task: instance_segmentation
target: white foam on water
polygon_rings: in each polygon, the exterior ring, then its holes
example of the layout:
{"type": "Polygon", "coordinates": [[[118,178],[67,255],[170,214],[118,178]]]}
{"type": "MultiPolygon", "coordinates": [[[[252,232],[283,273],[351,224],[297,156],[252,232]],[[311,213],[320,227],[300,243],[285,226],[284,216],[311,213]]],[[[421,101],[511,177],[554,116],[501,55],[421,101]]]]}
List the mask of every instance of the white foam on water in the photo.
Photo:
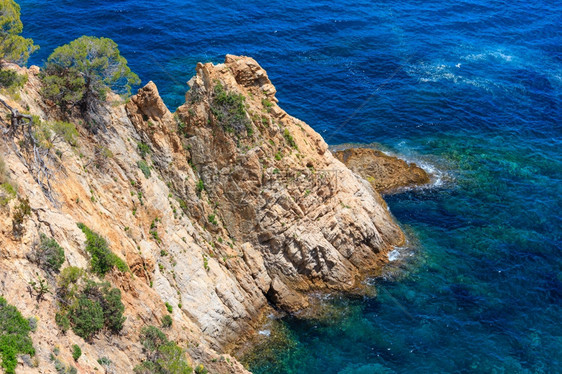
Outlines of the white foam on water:
{"type": "Polygon", "coordinates": [[[441,188],[452,182],[454,179],[450,173],[440,169],[435,165],[425,160],[415,156],[408,155],[409,152],[406,147],[404,142],[402,142],[398,145],[403,147],[402,151],[407,155],[384,152],[385,154],[402,159],[409,163],[414,163],[425,171],[430,176],[430,183],[420,186],[406,187],[398,190],[404,191],[432,188],[441,188]]]}
{"type": "Polygon", "coordinates": [[[399,259],[400,257],[400,252],[396,249],[395,249],[388,253],[388,257],[389,261],[393,262],[399,259]]]}
{"type": "Polygon", "coordinates": [[[439,188],[444,186],[446,181],[448,181],[452,179],[449,174],[439,169],[433,165],[427,162],[420,160],[412,161],[425,171],[430,175],[430,183],[427,187],[434,187],[439,188]]]}
{"type": "MultiPolygon", "coordinates": [[[[433,64],[421,63],[409,67],[405,69],[406,73],[415,78],[417,78],[420,83],[434,83],[442,81],[447,81],[455,84],[472,86],[483,90],[490,91],[494,88],[503,88],[492,80],[476,77],[468,77],[457,73],[465,70],[460,68],[462,63],[440,64],[433,64]]],[[[505,58],[512,57],[506,55],[505,58]]]]}
{"type": "Polygon", "coordinates": [[[268,337],[271,335],[271,331],[269,330],[261,330],[257,333],[260,335],[268,337]]]}
{"type": "Polygon", "coordinates": [[[467,61],[479,61],[487,59],[492,58],[506,62],[510,62],[514,60],[514,56],[509,54],[505,53],[503,49],[496,50],[489,50],[479,53],[469,54],[460,58],[467,61]]]}

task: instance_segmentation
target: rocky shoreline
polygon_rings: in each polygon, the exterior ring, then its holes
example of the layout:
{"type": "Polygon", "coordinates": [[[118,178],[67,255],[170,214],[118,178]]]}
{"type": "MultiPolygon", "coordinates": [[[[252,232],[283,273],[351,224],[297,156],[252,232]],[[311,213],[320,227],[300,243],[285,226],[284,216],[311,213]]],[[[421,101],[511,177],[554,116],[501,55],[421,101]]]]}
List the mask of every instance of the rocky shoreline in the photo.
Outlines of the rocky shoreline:
{"type": "Polygon", "coordinates": [[[376,191],[382,194],[391,194],[407,188],[422,186],[430,183],[430,177],[425,170],[413,163],[409,163],[397,157],[388,155],[381,151],[371,148],[352,147],[334,151],[334,156],[352,170],[368,181],[376,191]]]}
{"type": "MultiPolygon", "coordinates": [[[[0,293],[26,316],[36,315],[40,322],[32,336],[40,365],[32,368],[21,360],[20,369],[30,373],[54,373],[49,357],[55,344],[61,347],[61,358],[70,362],[70,346],[78,342],[82,347],[81,372],[104,370],[97,361],[102,355],[111,361],[114,372],[128,372],[143,359],[138,331],[145,325],[160,325],[163,316],[170,315],[174,321],[167,334],[186,349],[192,364],[203,364],[211,373],[243,373],[248,371],[228,352],[255,333],[264,317],[273,308],[292,314],[309,306],[308,292],[355,291],[365,277],[387,262],[387,253],[404,242],[404,235],[380,196],[403,186],[427,183],[428,177],[419,167],[370,149],[350,149],[332,154],[323,139],[310,126],[284,112],[277,104],[276,91],[263,68],[252,58],[227,55],[224,64],[198,64],[184,103],[174,114],[167,109],[152,81],[124,104],[117,95],[110,96],[104,115],[106,130],[94,135],[87,130],[76,112],[71,115],[79,135],[76,145],[56,141],[52,145],[60,156],[50,165],[55,174],[52,192],[55,202],[48,199],[19,153],[18,140],[1,139],[0,155],[7,166],[7,175],[17,188],[17,195],[0,207],[0,293]],[[50,234],[66,251],[65,265],[88,269],[89,254],[84,249],[85,234],[75,225],[80,221],[107,239],[112,251],[126,262],[131,272],[110,271],[104,279],[122,291],[126,321],[119,335],[98,335],[93,342],[85,342],[71,331],[62,333],[54,322],[59,305],[53,293],[36,303],[28,293],[28,285],[41,273],[55,289],[56,279],[45,274],[26,256],[42,234],[50,234]],[[24,217],[22,235],[16,238],[12,229],[19,200],[28,199],[32,213],[24,217]]],[[[64,116],[57,107],[41,98],[40,69],[12,67],[29,79],[18,95],[0,94],[1,98],[13,106],[38,116],[40,122],[60,121],[64,116]]]]}

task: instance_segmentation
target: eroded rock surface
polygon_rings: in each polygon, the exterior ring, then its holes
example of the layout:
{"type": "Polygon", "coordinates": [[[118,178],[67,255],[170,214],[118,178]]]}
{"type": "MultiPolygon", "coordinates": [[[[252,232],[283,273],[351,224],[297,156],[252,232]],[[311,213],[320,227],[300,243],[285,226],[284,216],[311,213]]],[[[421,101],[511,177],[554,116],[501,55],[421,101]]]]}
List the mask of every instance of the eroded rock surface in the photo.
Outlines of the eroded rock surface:
{"type": "MultiPolygon", "coordinates": [[[[28,197],[33,214],[24,218],[24,236],[15,239],[11,229],[17,198],[0,208],[0,292],[26,316],[37,315],[41,322],[33,335],[41,368],[24,368],[30,372],[54,372],[48,356],[56,343],[62,347],[62,356],[70,361],[70,345],[79,342],[83,351],[79,369],[86,373],[102,370],[96,360],[103,355],[112,360],[114,372],[127,373],[143,358],[138,336],[143,325],[158,325],[167,312],[164,302],[173,306],[173,325],[166,334],[186,348],[193,364],[202,363],[213,373],[242,373],[247,371],[227,353],[237,342],[253,333],[263,314],[275,308],[293,313],[308,306],[307,292],[319,290],[354,291],[363,276],[376,270],[386,259],[387,252],[405,240],[377,191],[332,155],[323,139],[308,125],[284,112],[277,104],[276,91],[263,68],[252,58],[227,55],[224,65],[198,64],[183,106],[171,114],[151,81],[125,104],[107,106],[107,130],[94,136],[81,126],[79,117],[73,120],[80,133],[77,148],[60,141],[53,145],[60,153],[53,191],[58,203],[49,202],[16,152],[18,144],[3,138],[0,153],[6,162],[9,177],[17,186],[19,197],[28,197]],[[84,235],[75,224],[81,221],[107,239],[113,252],[126,261],[132,273],[112,272],[105,278],[122,291],[127,320],[120,335],[98,335],[93,344],[87,344],[71,332],[61,334],[54,322],[58,301],[50,294],[37,307],[27,292],[27,284],[42,271],[25,256],[42,232],[54,237],[66,251],[66,265],[88,268],[89,256],[84,249],[84,235]],[[150,168],[142,171],[143,162],[150,168]]],[[[39,114],[43,121],[57,120],[61,115],[40,100],[38,69],[24,70],[30,77],[18,101],[7,99],[11,104],[39,114]]]]}

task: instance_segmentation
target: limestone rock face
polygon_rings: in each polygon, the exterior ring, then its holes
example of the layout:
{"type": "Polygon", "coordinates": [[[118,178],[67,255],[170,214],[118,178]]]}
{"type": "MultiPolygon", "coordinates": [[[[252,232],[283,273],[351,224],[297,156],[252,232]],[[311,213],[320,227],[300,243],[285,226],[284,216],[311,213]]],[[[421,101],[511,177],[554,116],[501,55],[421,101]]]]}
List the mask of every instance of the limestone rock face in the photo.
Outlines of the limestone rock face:
{"type": "MultiPolygon", "coordinates": [[[[79,125],[80,118],[71,118],[80,133],[76,149],[60,140],[53,145],[59,152],[53,189],[56,202],[49,201],[18,154],[18,143],[7,138],[0,139],[0,154],[6,162],[8,178],[17,184],[19,198],[29,197],[32,214],[24,218],[24,234],[16,239],[11,229],[17,198],[0,207],[0,293],[27,316],[37,314],[41,322],[33,336],[43,372],[49,372],[49,355],[55,344],[61,345],[64,358],[71,363],[70,346],[78,342],[84,352],[80,362],[82,372],[103,370],[96,361],[102,355],[111,359],[114,372],[130,372],[144,357],[138,336],[143,325],[158,325],[167,312],[164,303],[172,305],[173,326],[165,332],[187,350],[192,364],[203,363],[212,373],[243,373],[248,371],[226,353],[238,342],[253,334],[264,314],[275,308],[293,313],[308,306],[307,292],[321,290],[355,291],[363,277],[375,271],[385,261],[387,252],[405,240],[377,191],[332,155],[322,137],[306,124],[284,112],[277,104],[276,91],[263,68],[252,58],[227,55],[224,65],[198,64],[183,106],[171,114],[151,81],[125,104],[107,106],[107,130],[94,135],[79,125]],[[127,262],[132,273],[113,271],[105,278],[122,291],[127,320],[120,335],[98,335],[93,344],[86,344],[70,331],[64,336],[53,323],[58,303],[51,294],[36,307],[26,286],[41,270],[26,257],[41,232],[53,236],[65,250],[67,265],[89,268],[89,257],[84,248],[84,235],[75,224],[80,221],[107,239],[112,251],[127,262]]],[[[12,105],[37,111],[44,122],[61,119],[61,114],[40,99],[39,71],[35,68],[24,71],[30,78],[18,102],[2,97],[12,105]]],[[[27,373],[40,371],[26,366],[27,373]]]]}
{"type": "Polygon", "coordinates": [[[391,193],[402,187],[409,187],[422,185],[430,182],[429,176],[424,170],[413,163],[409,163],[396,157],[390,156],[378,150],[367,148],[350,148],[344,150],[335,152],[335,156],[348,167],[362,177],[369,181],[373,188],[380,193],[391,193]]]}

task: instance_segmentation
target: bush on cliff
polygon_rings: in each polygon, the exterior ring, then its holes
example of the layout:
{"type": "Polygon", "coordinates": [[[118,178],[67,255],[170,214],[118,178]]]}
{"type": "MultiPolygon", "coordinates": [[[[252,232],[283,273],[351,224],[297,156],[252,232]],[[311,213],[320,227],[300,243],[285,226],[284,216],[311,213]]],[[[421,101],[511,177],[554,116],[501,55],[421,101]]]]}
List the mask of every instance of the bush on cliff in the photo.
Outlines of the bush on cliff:
{"type": "Polygon", "coordinates": [[[78,227],[83,231],[86,236],[86,251],[90,254],[91,258],[90,262],[92,270],[94,273],[102,277],[114,267],[123,272],[124,272],[129,270],[127,264],[110,250],[107,241],[102,237],[88,228],[83,223],[79,223],[78,227]]]}
{"type": "Polygon", "coordinates": [[[15,71],[6,69],[4,70],[0,70],[0,86],[6,88],[11,88],[12,90],[16,90],[22,87],[27,83],[28,79],[27,75],[20,75],[15,71]]]}
{"type": "Polygon", "coordinates": [[[161,330],[153,326],[148,326],[141,329],[140,340],[142,345],[147,359],[133,369],[136,374],[190,374],[194,371],[187,362],[185,355],[185,351],[174,342],[169,340],[161,330]]]}
{"type": "Polygon", "coordinates": [[[70,327],[78,335],[87,340],[91,340],[95,334],[104,328],[114,333],[120,332],[126,319],[123,315],[125,308],[121,300],[121,291],[116,288],[112,288],[108,282],[99,283],[87,277],[85,272],[81,269],[76,267],[68,267],[63,270],[58,279],[57,297],[60,302],[60,310],[56,316],[56,323],[64,333],[70,327]]]}
{"type": "Polygon", "coordinates": [[[23,25],[20,18],[21,10],[19,5],[14,0],[0,0],[0,60],[22,64],[26,63],[31,53],[37,50],[39,47],[34,45],[33,39],[24,38],[20,35],[23,30],[23,25]]]}
{"type": "Polygon", "coordinates": [[[51,123],[50,127],[54,133],[54,137],[62,140],[72,146],[77,146],[77,139],[79,135],[74,124],[68,122],[60,121],[56,121],[51,123]]]}
{"type": "Polygon", "coordinates": [[[245,97],[241,94],[237,94],[231,91],[227,91],[221,83],[217,82],[214,88],[214,95],[211,110],[212,114],[225,131],[232,133],[240,134],[245,129],[247,134],[250,137],[253,133],[253,128],[251,122],[248,117],[246,112],[245,97]]]}
{"type": "Polygon", "coordinates": [[[64,249],[52,238],[47,237],[45,234],[41,233],[39,242],[34,244],[34,250],[28,257],[31,261],[36,263],[44,270],[50,273],[58,273],[65,260],[65,256],[64,249]]]}
{"type": "Polygon", "coordinates": [[[80,358],[82,354],[82,350],[81,349],[78,345],[74,344],[72,347],[72,354],[74,361],[76,361],[80,358]]]}
{"type": "Polygon", "coordinates": [[[83,36],[70,43],[57,48],[48,58],[42,76],[44,84],[43,95],[61,106],[64,111],[76,106],[80,109],[82,114],[89,123],[92,131],[96,133],[102,121],[98,113],[101,103],[106,100],[107,94],[112,90],[120,94],[129,95],[131,90],[131,86],[140,84],[140,78],[127,66],[127,60],[121,55],[117,45],[112,39],[83,36]]]}
{"type": "Polygon", "coordinates": [[[95,334],[103,328],[104,324],[104,313],[101,304],[96,300],[90,300],[87,295],[82,294],[78,298],[76,305],[72,309],[70,313],[70,320],[72,324],[72,328],[75,333],[86,340],[90,340],[95,334]]]}
{"type": "Polygon", "coordinates": [[[36,353],[29,335],[31,329],[28,320],[23,317],[16,307],[9,305],[3,297],[0,297],[0,350],[1,366],[6,373],[13,374],[18,363],[17,359],[17,355],[22,354],[28,354],[32,356],[36,353]]]}

